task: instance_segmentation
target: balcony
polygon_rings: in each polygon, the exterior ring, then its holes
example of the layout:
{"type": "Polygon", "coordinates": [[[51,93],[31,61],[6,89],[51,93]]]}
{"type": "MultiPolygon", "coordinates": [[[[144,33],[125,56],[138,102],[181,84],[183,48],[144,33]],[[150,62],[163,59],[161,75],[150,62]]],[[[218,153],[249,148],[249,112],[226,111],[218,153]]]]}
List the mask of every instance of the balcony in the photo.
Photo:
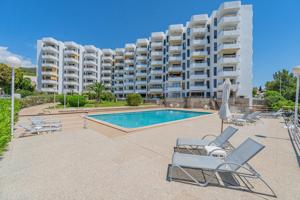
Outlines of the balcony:
{"type": "Polygon", "coordinates": [[[207,74],[191,74],[190,77],[191,80],[198,80],[207,79],[207,77],[208,79],[207,74]]]}
{"type": "Polygon", "coordinates": [[[175,25],[170,25],[169,28],[169,34],[180,33],[182,33],[184,31],[184,27],[183,24],[173,24],[175,25]]]}
{"type": "Polygon", "coordinates": [[[151,45],[152,48],[163,47],[163,42],[152,42],[151,45]]]}
{"type": "Polygon", "coordinates": [[[124,58],[124,56],[120,55],[116,55],[115,58],[115,60],[123,60],[124,58]]]}
{"type": "Polygon", "coordinates": [[[168,92],[178,92],[182,91],[182,88],[179,86],[168,86],[167,91],[168,92]]]}
{"type": "Polygon", "coordinates": [[[207,90],[207,86],[205,85],[190,85],[190,89],[188,90],[193,91],[206,91],[207,90]]]}
{"type": "Polygon", "coordinates": [[[92,60],[86,60],[82,63],[84,63],[84,65],[97,66],[97,62],[92,60]]]}
{"type": "Polygon", "coordinates": [[[182,36],[180,35],[176,36],[169,36],[169,43],[177,42],[181,42],[182,40],[182,36]]]}
{"type": "Polygon", "coordinates": [[[182,77],[181,76],[177,77],[173,77],[169,76],[168,79],[169,82],[178,82],[182,81],[182,77]]]}
{"type": "Polygon", "coordinates": [[[200,27],[198,28],[192,28],[191,30],[191,34],[194,35],[205,35],[207,31],[207,28],[205,27],[200,27]]]}
{"type": "Polygon", "coordinates": [[[66,49],[65,51],[64,49],[64,54],[67,55],[79,55],[78,51],[76,50],[70,49],[66,49]]]}
{"type": "Polygon", "coordinates": [[[65,65],[64,68],[65,70],[78,71],[79,71],[79,68],[77,66],[69,65],[65,65]]]}
{"type": "Polygon", "coordinates": [[[42,67],[45,68],[43,67],[48,68],[53,68],[58,69],[58,66],[56,64],[48,63],[42,63],[42,67]]]}
{"type": "Polygon", "coordinates": [[[101,73],[104,74],[111,74],[112,72],[113,71],[106,69],[101,70],[101,73]]]}
{"type": "Polygon", "coordinates": [[[124,70],[115,70],[114,73],[117,74],[124,74],[124,70]]]}
{"type": "Polygon", "coordinates": [[[235,25],[239,23],[241,21],[241,17],[238,15],[234,16],[224,16],[219,20],[218,25],[219,26],[235,25]]]}
{"type": "Polygon", "coordinates": [[[147,89],[136,89],[136,91],[134,92],[139,93],[143,93],[141,94],[147,93],[147,89]]]}
{"type": "Polygon", "coordinates": [[[64,77],[69,78],[77,78],[80,76],[76,73],[77,74],[73,73],[66,73],[65,72],[64,77]]]}
{"type": "Polygon", "coordinates": [[[133,66],[131,67],[125,67],[124,70],[127,71],[134,71],[135,69],[133,66]]]}
{"type": "Polygon", "coordinates": [[[97,80],[97,76],[95,75],[84,75],[84,79],[97,80]]]}
{"type": "Polygon", "coordinates": [[[94,53],[86,53],[85,52],[84,57],[88,58],[97,59],[97,55],[94,53]]]}
{"type": "Polygon", "coordinates": [[[172,62],[181,62],[182,59],[181,56],[169,56],[169,63],[172,62]]]}
{"type": "Polygon", "coordinates": [[[239,76],[239,71],[235,70],[227,71],[221,70],[219,71],[218,72],[218,76],[226,78],[224,77],[235,77],[239,76]]]}
{"type": "Polygon", "coordinates": [[[58,61],[58,57],[53,55],[42,55],[42,59],[47,60],[58,61]]]}
{"type": "Polygon", "coordinates": [[[58,49],[52,46],[43,46],[42,49],[42,51],[56,53],[58,53],[58,49]]]}
{"type": "Polygon", "coordinates": [[[229,38],[236,38],[240,36],[240,29],[236,29],[232,28],[234,29],[229,29],[220,31],[218,35],[218,37],[219,41],[229,38]]]}
{"type": "Polygon", "coordinates": [[[125,52],[125,56],[128,57],[132,57],[136,54],[133,52],[125,52]]]}
{"type": "Polygon", "coordinates": [[[117,67],[123,67],[124,65],[124,63],[122,63],[116,62],[115,65],[117,67]]]}
{"type": "Polygon", "coordinates": [[[145,64],[136,64],[136,69],[146,69],[147,67],[147,65],[145,64]]]}
{"type": "Polygon", "coordinates": [[[163,56],[163,52],[161,51],[152,51],[151,53],[151,57],[162,57],[163,56]]]}
{"type": "Polygon", "coordinates": [[[137,72],[136,75],[136,77],[146,77],[147,76],[147,72],[137,72]]]}
{"type": "Polygon", "coordinates": [[[202,24],[206,24],[209,18],[207,14],[202,14],[198,15],[193,15],[190,20],[190,24],[192,25],[201,23],[202,24]]]}
{"type": "Polygon", "coordinates": [[[113,58],[110,56],[104,56],[102,57],[103,61],[112,63],[113,62],[113,58]]]}
{"type": "Polygon", "coordinates": [[[163,91],[163,89],[161,88],[150,88],[149,91],[151,93],[162,93],[163,91]]]}
{"type": "Polygon", "coordinates": [[[117,87],[123,87],[125,85],[122,83],[115,83],[114,86],[117,87]]]}
{"type": "Polygon", "coordinates": [[[128,89],[128,88],[124,90],[125,95],[126,94],[129,94],[134,93],[134,89],[132,88],[133,89],[128,89]]]}
{"type": "Polygon", "coordinates": [[[123,88],[122,90],[117,90],[113,92],[116,94],[123,94],[124,93],[123,88]]]}
{"type": "Polygon", "coordinates": [[[123,80],[124,80],[124,77],[122,76],[115,76],[114,79],[116,80],[120,80],[118,81],[123,80]]]}
{"type": "Polygon", "coordinates": [[[42,71],[41,73],[42,75],[51,76],[56,76],[57,78],[58,75],[56,71],[42,71]]]}
{"type": "Polygon", "coordinates": [[[196,57],[197,58],[202,57],[206,57],[208,55],[207,52],[208,51],[192,51],[191,53],[191,57],[196,57]]]}
{"type": "Polygon", "coordinates": [[[225,43],[218,46],[218,52],[229,50],[236,50],[240,49],[240,43],[238,42],[233,42],[231,43],[225,43]]]}
{"type": "Polygon", "coordinates": [[[136,83],[134,84],[139,85],[147,85],[147,81],[146,80],[144,81],[140,81],[142,80],[138,81],[140,80],[136,81],[136,83]]]}
{"type": "Polygon", "coordinates": [[[240,57],[238,56],[223,56],[219,58],[218,62],[222,65],[231,64],[235,64],[240,62],[240,57]]]}
{"type": "Polygon", "coordinates": [[[182,48],[181,46],[169,46],[169,52],[181,52],[182,48]]]}
{"type": "Polygon", "coordinates": [[[134,64],[134,60],[132,59],[126,59],[125,62],[127,64],[134,64]]]}
{"type": "Polygon", "coordinates": [[[66,85],[70,85],[77,86],[79,85],[78,82],[74,80],[75,81],[68,80],[70,81],[64,81],[65,86],[66,85]]]}
{"type": "Polygon", "coordinates": [[[65,60],[63,61],[71,63],[79,64],[79,61],[77,59],[69,57],[63,59],[65,60]]]}
{"type": "Polygon", "coordinates": [[[138,52],[141,53],[145,53],[149,50],[145,47],[139,47],[135,50],[138,52]]]}
{"type": "Polygon", "coordinates": [[[207,43],[206,39],[193,39],[191,43],[193,47],[194,46],[202,46],[207,45],[207,43]]]}
{"type": "Polygon", "coordinates": [[[59,91],[55,88],[49,87],[45,87],[41,88],[41,91],[44,92],[57,92],[59,91]]]}
{"type": "Polygon", "coordinates": [[[165,33],[163,32],[153,32],[151,35],[151,40],[163,40],[165,37],[165,33]]]}
{"type": "Polygon", "coordinates": [[[111,81],[111,77],[109,76],[103,76],[102,75],[101,80],[106,81],[111,81]]]}
{"type": "Polygon", "coordinates": [[[152,60],[151,63],[152,66],[158,66],[159,64],[159,66],[163,65],[163,61],[156,60],[152,60]]]}
{"type": "Polygon", "coordinates": [[[143,61],[147,60],[147,56],[138,56],[135,58],[139,61],[143,61]]]}
{"type": "Polygon", "coordinates": [[[162,75],[163,74],[163,70],[158,70],[152,69],[150,72],[151,75],[162,75]]]}
{"type": "Polygon", "coordinates": [[[112,64],[110,63],[102,63],[102,67],[104,67],[111,68],[112,66],[112,64]]]}
{"type": "Polygon", "coordinates": [[[42,79],[42,83],[45,84],[57,85],[58,83],[58,81],[54,80],[42,79]]]}
{"type": "Polygon", "coordinates": [[[97,70],[94,68],[84,68],[83,71],[86,72],[90,72],[97,73],[97,70]]]}
{"type": "Polygon", "coordinates": [[[124,77],[124,79],[134,79],[135,77],[135,75],[130,75],[132,74],[128,75],[130,74],[125,74],[124,77]]]}
{"type": "Polygon", "coordinates": [[[191,62],[190,67],[192,69],[196,69],[194,70],[199,69],[203,69],[207,68],[207,63],[205,62],[201,63],[191,62]]]}
{"type": "Polygon", "coordinates": [[[168,72],[182,72],[183,71],[181,66],[175,66],[177,67],[173,66],[169,66],[168,68],[168,72]]]}
{"type": "Polygon", "coordinates": [[[163,83],[163,79],[152,79],[148,82],[151,84],[162,84],[163,83]]]}
{"type": "Polygon", "coordinates": [[[124,82],[124,86],[134,86],[134,82],[124,82]]]}

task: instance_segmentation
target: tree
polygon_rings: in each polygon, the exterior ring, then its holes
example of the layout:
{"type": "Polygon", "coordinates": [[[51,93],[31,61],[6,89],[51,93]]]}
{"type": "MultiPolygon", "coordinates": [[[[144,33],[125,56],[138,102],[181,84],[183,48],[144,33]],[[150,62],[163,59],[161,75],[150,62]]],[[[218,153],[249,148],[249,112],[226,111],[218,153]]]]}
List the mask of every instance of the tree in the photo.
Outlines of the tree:
{"type": "Polygon", "coordinates": [[[256,87],[254,87],[252,91],[252,96],[255,97],[256,96],[258,92],[258,88],[256,87]]]}
{"type": "Polygon", "coordinates": [[[103,83],[101,82],[97,83],[99,82],[92,84],[89,89],[90,90],[94,92],[96,97],[96,99],[99,103],[101,99],[101,94],[105,91],[105,87],[103,83]]]}
{"type": "Polygon", "coordinates": [[[274,80],[270,81],[269,81],[265,84],[266,90],[278,91],[285,99],[289,100],[293,100],[295,99],[296,83],[296,77],[291,73],[289,73],[289,71],[285,69],[281,70],[283,71],[279,71],[274,74],[273,77],[274,80]]]}

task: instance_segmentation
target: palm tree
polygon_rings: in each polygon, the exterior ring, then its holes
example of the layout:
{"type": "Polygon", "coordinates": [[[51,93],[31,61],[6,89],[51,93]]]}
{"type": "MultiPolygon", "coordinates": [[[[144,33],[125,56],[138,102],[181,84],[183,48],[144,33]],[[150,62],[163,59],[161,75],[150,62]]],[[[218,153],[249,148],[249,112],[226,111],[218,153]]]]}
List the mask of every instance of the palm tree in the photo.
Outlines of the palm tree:
{"type": "Polygon", "coordinates": [[[90,85],[89,89],[94,92],[95,92],[96,96],[96,99],[99,103],[100,101],[101,97],[100,99],[102,93],[103,93],[104,90],[105,92],[105,87],[103,83],[101,82],[97,82],[95,83],[91,85],[90,85]]]}

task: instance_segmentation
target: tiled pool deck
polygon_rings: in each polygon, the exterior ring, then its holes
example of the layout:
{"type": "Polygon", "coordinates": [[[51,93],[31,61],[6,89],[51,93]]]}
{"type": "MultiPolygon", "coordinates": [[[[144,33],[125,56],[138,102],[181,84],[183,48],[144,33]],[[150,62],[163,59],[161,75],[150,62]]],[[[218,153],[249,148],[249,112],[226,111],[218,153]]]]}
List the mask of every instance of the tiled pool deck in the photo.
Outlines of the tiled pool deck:
{"type": "MultiPolygon", "coordinates": [[[[203,187],[183,183],[166,181],[168,165],[170,163],[174,145],[177,137],[201,137],[206,134],[219,132],[220,122],[217,115],[209,115],[199,118],[138,131],[131,133],[126,133],[88,121],[87,129],[83,129],[83,120],[80,113],[70,115],[51,116],[51,118],[61,119],[63,123],[63,131],[50,134],[42,134],[37,136],[17,138],[13,140],[8,151],[0,162],[0,199],[6,200],[73,199],[178,199],[220,199],[224,200],[239,199],[276,199],[270,196],[258,194],[261,193],[270,194],[267,188],[258,181],[250,180],[256,193],[242,191],[239,187],[235,189],[211,185],[203,187]]],[[[289,138],[288,131],[284,127],[283,119],[262,119],[260,122],[240,128],[239,132],[230,140],[236,146],[249,136],[264,144],[267,147],[250,162],[270,185],[277,195],[277,199],[300,199],[300,170],[289,138]],[[266,137],[258,137],[254,135],[262,135],[266,137]]],[[[27,121],[26,117],[21,117],[20,122],[27,121]]]]}

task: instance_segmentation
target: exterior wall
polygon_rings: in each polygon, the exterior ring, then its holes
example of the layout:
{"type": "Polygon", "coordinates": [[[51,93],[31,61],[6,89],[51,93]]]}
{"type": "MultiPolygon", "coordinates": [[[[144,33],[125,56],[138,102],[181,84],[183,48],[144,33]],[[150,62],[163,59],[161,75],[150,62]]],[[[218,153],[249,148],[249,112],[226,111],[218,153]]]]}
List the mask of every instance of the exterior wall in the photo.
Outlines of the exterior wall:
{"type": "MultiPolygon", "coordinates": [[[[222,93],[222,87],[223,81],[228,77],[232,83],[232,97],[248,99],[250,106],[252,101],[252,20],[253,14],[251,5],[241,5],[241,1],[234,2],[225,2],[209,16],[206,14],[192,16],[190,20],[185,25],[181,24],[172,25],[164,32],[153,32],[149,38],[138,39],[135,44],[126,44],[124,48],[124,62],[123,69],[119,63],[116,67],[118,52],[121,49],[98,49],[97,65],[97,69],[95,81],[103,81],[108,89],[115,93],[118,98],[123,98],[130,93],[140,93],[146,98],[152,99],[169,98],[220,98],[222,93]],[[123,79],[119,76],[123,73],[123,79]],[[146,48],[146,53],[142,48],[146,48]]],[[[79,72],[78,91],[74,91],[80,93],[85,90],[85,54],[88,47],[84,46],[78,45],[80,50],[79,55],[79,72]]],[[[66,47],[65,43],[58,41],[59,47],[59,58],[58,93],[64,92],[64,73],[65,69],[64,50],[66,47]]],[[[42,60],[41,56],[42,52],[41,47],[43,44],[44,39],[38,41],[37,56],[38,62],[38,89],[43,91],[41,70],[42,60]]]]}

